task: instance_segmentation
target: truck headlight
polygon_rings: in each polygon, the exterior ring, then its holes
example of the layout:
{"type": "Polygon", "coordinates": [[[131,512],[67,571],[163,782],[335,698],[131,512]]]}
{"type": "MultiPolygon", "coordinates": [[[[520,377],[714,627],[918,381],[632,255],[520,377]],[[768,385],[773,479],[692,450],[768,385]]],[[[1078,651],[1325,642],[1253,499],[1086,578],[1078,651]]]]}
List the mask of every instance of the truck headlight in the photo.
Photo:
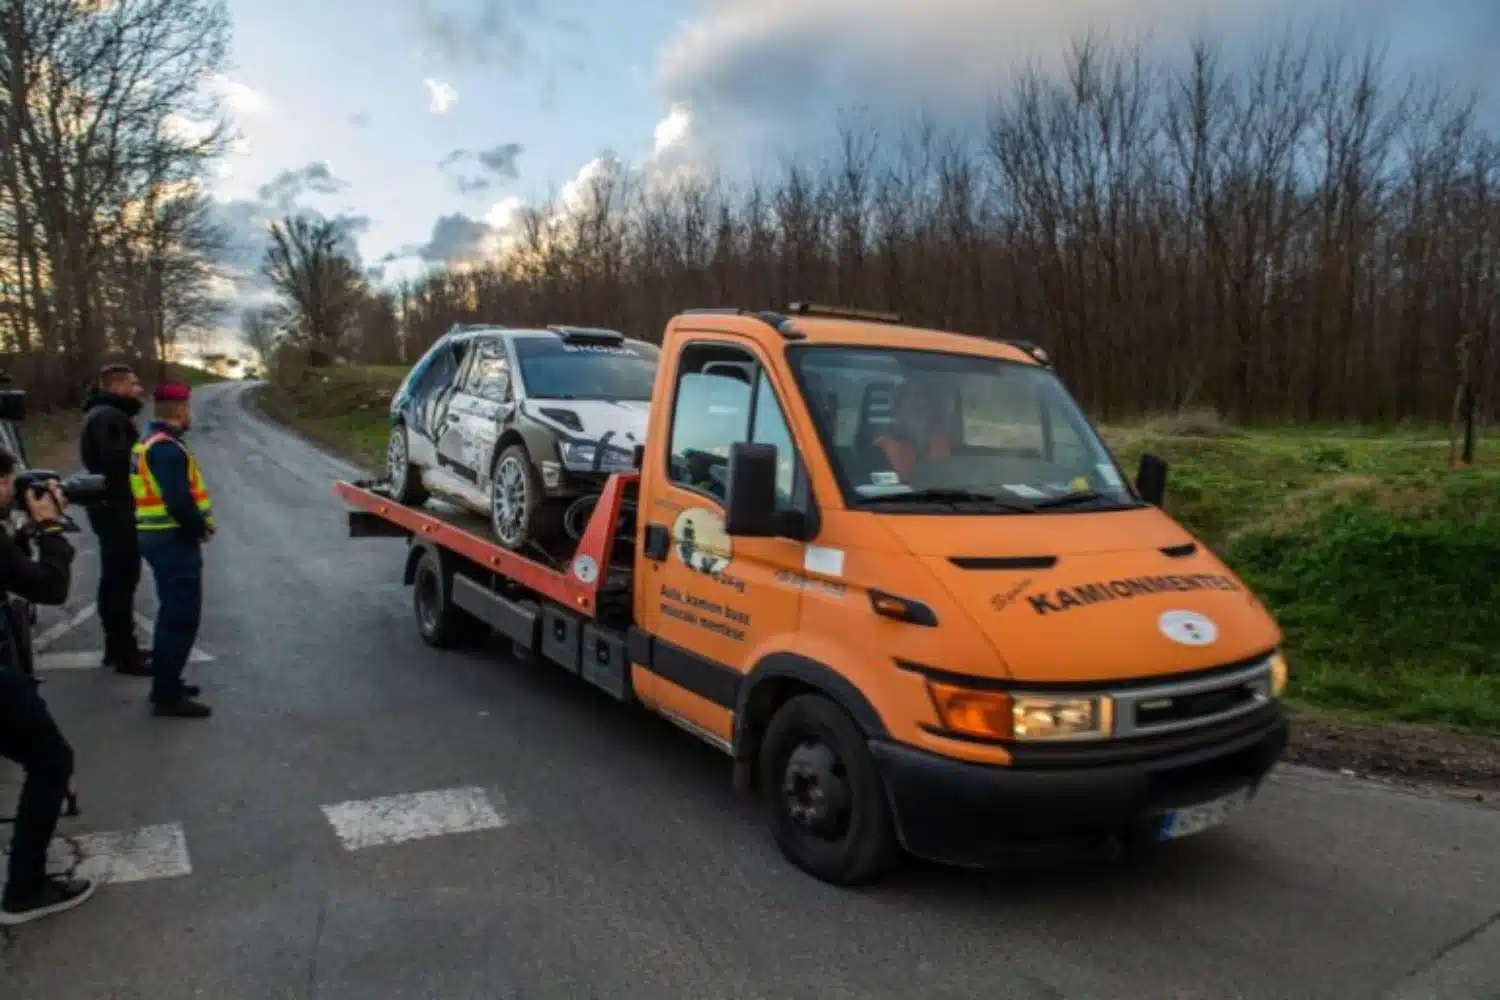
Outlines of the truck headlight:
{"type": "Polygon", "coordinates": [[[1272,696],[1278,698],[1283,695],[1287,686],[1289,673],[1287,662],[1283,653],[1279,650],[1272,654],[1269,660],[1272,696]]]}
{"type": "MultiPolygon", "coordinates": [[[[561,452],[564,465],[572,471],[593,471],[598,448],[594,443],[567,443],[562,446],[561,452]]],[[[624,472],[633,470],[633,452],[605,445],[599,465],[599,471],[608,472],[624,472]]]]}
{"type": "Polygon", "coordinates": [[[944,727],[955,733],[984,739],[1032,742],[1105,739],[1111,735],[1113,726],[1113,704],[1108,697],[1091,695],[1013,693],[995,690],[971,689],[930,681],[928,685],[934,706],[944,727]]]}
{"type": "Polygon", "coordinates": [[[1103,739],[1109,735],[1112,727],[1112,702],[1106,696],[1024,695],[1014,698],[1012,708],[1013,738],[1020,741],[1103,739]]]}

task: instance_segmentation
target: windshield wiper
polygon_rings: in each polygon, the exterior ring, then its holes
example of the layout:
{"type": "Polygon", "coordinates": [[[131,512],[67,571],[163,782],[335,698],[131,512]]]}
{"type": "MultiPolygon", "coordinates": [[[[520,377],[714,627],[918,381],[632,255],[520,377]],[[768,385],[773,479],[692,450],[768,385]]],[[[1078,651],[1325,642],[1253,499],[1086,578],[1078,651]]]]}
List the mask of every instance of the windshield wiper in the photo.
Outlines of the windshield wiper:
{"type": "Polygon", "coordinates": [[[1037,510],[1061,508],[1101,500],[1110,500],[1110,497],[1097,491],[1087,490],[1067,494],[1042,500],[1035,503],[1031,508],[1037,510]]]}
{"type": "Polygon", "coordinates": [[[956,489],[925,489],[899,493],[893,493],[863,498],[861,502],[865,505],[908,502],[955,503],[976,503],[1011,512],[1028,512],[1029,507],[1007,503],[990,494],[956,489]]]}

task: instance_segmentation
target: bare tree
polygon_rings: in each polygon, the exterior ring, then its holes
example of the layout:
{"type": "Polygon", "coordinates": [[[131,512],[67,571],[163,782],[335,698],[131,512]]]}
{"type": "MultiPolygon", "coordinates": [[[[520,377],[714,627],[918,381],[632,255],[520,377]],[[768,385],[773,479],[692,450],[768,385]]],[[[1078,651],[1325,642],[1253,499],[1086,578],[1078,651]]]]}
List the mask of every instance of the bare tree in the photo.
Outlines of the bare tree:
{"type": "Polygon", "coordinates": [[[289,335],[330,358],[339,356],[356,324],[361,306],[369,293],[362,271],[343,251],[345,232],[337,220],[307,215],[291,215],[272,223],[263,272],[283,299],[290,316],[289,335]]]}
{"type": "Polygon", "coordinates": [[[268,363],[281,334],[284,312],[280,306],[274,304],[247,309],[241,316],[241,335],[244,342],[254,351],[262,366],[268,363]]]}
{"type": "Polygon", "coordinates": [[[92,5],[66,0],[0,0],[0,115],[5,123],[0,152],[0,230],[9,340],[30,362],[30,387],[45,400],[63,393],[106,352],[160,361],[177,337],[211,322],[219,305],[210,292],[219,240],[208,219],[200,185],[210,161],[222,152],[227,135],[216,98],[204,85],[228,55],[228,19],[222,0],[120,0],[92,5]]]}

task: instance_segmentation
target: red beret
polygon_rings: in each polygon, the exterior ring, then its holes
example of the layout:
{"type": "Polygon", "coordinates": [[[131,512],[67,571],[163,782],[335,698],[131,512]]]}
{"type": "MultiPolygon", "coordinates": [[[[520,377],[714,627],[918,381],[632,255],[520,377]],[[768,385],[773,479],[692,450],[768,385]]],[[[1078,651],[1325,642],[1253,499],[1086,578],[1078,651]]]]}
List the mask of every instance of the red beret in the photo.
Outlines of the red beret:
{"type": "Polygon", "coordinates": [[[153,395],[154,401],[159,402],[168,402],[187,401],[190,397],[190,387],[186,383],[177,381],[169,381],[163,383],[156,388],[153,395]]]}

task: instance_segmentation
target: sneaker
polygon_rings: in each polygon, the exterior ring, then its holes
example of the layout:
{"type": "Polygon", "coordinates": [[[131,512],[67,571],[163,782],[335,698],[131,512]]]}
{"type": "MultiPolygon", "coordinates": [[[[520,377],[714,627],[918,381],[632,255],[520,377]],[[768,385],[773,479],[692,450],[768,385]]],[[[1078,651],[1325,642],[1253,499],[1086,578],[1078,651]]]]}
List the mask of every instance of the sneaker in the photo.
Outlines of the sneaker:
{"type": "Polygon", "coordinates": [[[157,717],[200,719],[211,717],[212,711],[210,707],[194,700],[189,695],[179,699],[152,703],[152,714],[157,717]]]}
{"type": "Polygon", "coordinates": [[[95,893],[96,885],[92,880],[50,876],[41,885],[29,893],[15,897],[7,893],[0,907],[0,925],[12,926],[26,923],[71,909],[86,901],[95,893]]]}

